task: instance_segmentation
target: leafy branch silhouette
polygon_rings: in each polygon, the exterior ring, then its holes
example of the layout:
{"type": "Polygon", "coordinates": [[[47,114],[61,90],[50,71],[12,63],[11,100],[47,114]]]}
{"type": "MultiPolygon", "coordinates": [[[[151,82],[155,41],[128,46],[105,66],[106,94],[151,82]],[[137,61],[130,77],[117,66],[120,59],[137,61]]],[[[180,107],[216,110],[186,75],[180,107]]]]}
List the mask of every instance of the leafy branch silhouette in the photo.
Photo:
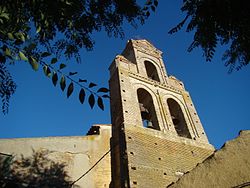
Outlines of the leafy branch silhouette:
{"type": "MultiPolygon", "coordinates": [[[[4,67],[10,68],[6,65],[14,65],[17,61],[21,60],[29,62],[31,66],[34,70],[38,70],[41,64],[47,76],[52,77],[53,84],[57,85],[59,73],[60,75],[60,86],[63,91],[67,86],[67,98],[71,95],[74,90],[75,85],[80,86],[79,99],[82,104],[88,94],[88,101],[91,108],[97,103],[100,109],[104,110],[103,102],[103,98],[109,98],[108,95],[100,93],[108,93],[107,89],[100,88],[94,91],[96,84],[82,81],[83,79],[77,81],[72,77],[74,74],[65,75],[61,71],[66,64],[60,64],[59,69],[53,69],[55,63],[59,60],[61,56],[68,60],[74,58],[79,64],[81,61],[80,54],[80,50],[84,49],[88,51],[93,50],[94,41],[91,36],[93,32],[100,32],[104,30],[110,38],[111,36],[123,38],[124,34],[122,27],[124,20],[136,28],[138,23],[143,24],[149,15],[145,9],[141,8],[140,4],[133,0],[123,1],[107,1],[57,0],[51,1],[49,0],[39,1],[0,0],[0,64],[5,65],[0,68],[7,76],[7,71],[3,71],[4,67]],[[44,60],[51,56],[51,54],[57,56],[50,59],[50,62],[44,60]],[[66,80],[70,82],[68,86],[66,80]]],[[[3,112],[8,113],[9,100],[10,96],[14,93],[16,88],[13,82],[6,82],[4,88],[0,86],[1,98],[8,102],[3,102],[3,112]]],[[[153,8],[159,3],[155,0],[153,8]]],[[[6,78],[0,77],[0,83],[6,78]]],[[[151,1],[146,1],[148,7],[151,1]]],[[[8,80],[11,79],[9,72],[8,80]]]]}
{"type": "Polygon", "coordinates": [[[184,0],[183,5],[181,9],[182,12],[185,12],[186,16],[180,23],[169,31],[169,34],[173,34],[177,32],[183,28],[186,22],[187,23],[186,32],[194,31],[193,41],[188,48],[187,52],[191,52],[195,48],[200,47],[203,51],[203,55],[208,62],[211,61],[215,53],[217,45],[226,46],[227,48],[222,56],[222,61],[225,61],[224,66],[229,67],[228,72],[230,73],[235,70],[237,71],[241,69],[250,63],[250,55],[249,51],[250,47],[250,42],[249,38],[250,34],[250,28],[249,21],[250,15],[249,10],[250,6],[246,1],[240,0],[230,0],[232,1],[222,0],[218,1],[214,0],[205,0],[201,1],[193,0],[184,0]]]}
{"type": "Polygon", "coordinates": [[[73,77],[78,73],[76,72],[70,72],[66,75],[62,70],[67,66],[64,64],[60,64],[58,69],[56,69],[53,65],[57,62],[57,58],[52,58],[51,60],[51,64],[48,64],[42,60],[41,63],[43,67],[44,74],[49,78],[51,78],[53,85],[56,86],[59,81],[60,79],[60,86],[62,92],[67,88],[67,98],[69,98],[75,89],[75,85],[76,85],[81,88],[80,89],[79,94],[78,93],[80,103],[83,104],[85,100],[86,96],[86,90],[88,94],[89,92],[88,101],[88,102],[91,108],[93,108],[97,100],[97,103],[98,107],[102,110],[104,110],[103,98],[110,98],[108,94],[109,90],[108,88],[102,87],[94,91],[93,89],[98,85],[92,82],[88,83],[89,82],[85,79],[84,79],[79,78],[77,82],[73,77]],[[68,84],[68,88],[67,85],[67,78],[70,82],[70,84],[68,84]],[[59,75],[60,73],[60,78],[59,80],[59,75]],[[88,84],[88,86],[83,85],[88,84]]]}

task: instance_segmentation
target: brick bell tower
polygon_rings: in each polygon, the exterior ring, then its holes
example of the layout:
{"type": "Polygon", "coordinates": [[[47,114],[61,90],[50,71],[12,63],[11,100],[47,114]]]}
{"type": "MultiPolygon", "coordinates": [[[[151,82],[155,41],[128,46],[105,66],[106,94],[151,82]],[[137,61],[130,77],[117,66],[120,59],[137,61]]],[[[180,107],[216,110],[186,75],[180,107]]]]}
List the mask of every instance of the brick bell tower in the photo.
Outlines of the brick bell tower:
{"type": "Polygon", "coordinates": [[[184,89],[184,84],[173,76],[168,76],[162,59],[162,52],[155,48],[151,43],[146,40],[129,40],[124,51],[121,55],[117,55],[110,67],[110,84],[112,129],[112,137],[111,141],[112,149],[111,155],[112,165],[112,178],[111,187],[117,188],[122,187],[133,187],[148,188],[155,187],[159,188],[164,187],[174,182],[186,172],[189,171],[213,153],[214,147],[209,143],[190,96],[188,92],[184,89]]]}

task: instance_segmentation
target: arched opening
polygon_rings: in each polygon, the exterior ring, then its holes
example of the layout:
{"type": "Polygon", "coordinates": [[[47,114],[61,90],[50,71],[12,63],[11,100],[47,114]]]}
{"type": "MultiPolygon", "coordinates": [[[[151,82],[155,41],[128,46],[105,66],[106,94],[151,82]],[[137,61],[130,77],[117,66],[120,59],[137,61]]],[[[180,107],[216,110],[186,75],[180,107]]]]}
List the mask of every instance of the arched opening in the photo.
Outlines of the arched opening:
{"type": "Polygon", "coordinates": [[[174,99],[170,98],[166,100],[170,111],[172,121],[176,130],[177,134],[180,136],[188,138],[191,138],[191,136],[188,129],[187,124],[185,120],[184,115],[180,106],[174,99]]]}
{"type": "Polygon", "coordinates": [[[152,96],[144,89],[141,88],[137,90],[137,92],[138,100],[141,114],[142,122],[143,126],[147,128],[151,128],[153,129],[160,130],[156,113],[155,108],[153,102],[152,96]]]}
{"type": "Polygon", "coordinates": [[[144,61],[145,66],[148,78],[155,80],[159,82],[160,82],[160,81],[157,71],[156,67],[150,62],[148,61],[144,61]]]}

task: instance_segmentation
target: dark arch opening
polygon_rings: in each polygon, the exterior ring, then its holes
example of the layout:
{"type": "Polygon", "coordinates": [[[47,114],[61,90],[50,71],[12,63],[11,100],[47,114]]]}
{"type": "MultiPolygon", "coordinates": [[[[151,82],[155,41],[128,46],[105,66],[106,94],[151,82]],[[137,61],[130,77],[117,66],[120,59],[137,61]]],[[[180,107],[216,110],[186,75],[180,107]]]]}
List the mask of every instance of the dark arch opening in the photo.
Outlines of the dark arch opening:
{"type": "Polygon", "coordinates": [[[156,113],[155,108],[153,102],[152,96],[144,89],[141,88],[137,90],[137,92],[138,100],[140,109],[143,126],[147,128],[151,128],[153,129],[160,130],[156,113]]]}
{"type": "Polygon", "coordinates": [[[172,121],[176,130],[177,134],[180,136],[188,138],[191,138],[191,136],[188,129],[187,124],[185,120],[184,115],[179,104],[178,104],[174,99],[170,98],[166,100],[170,111],[172,121]]]}
{"type": "Polygon", "coordinates": [[[150,62],[148,61],[144,61],[145,66],[148,78],[155,80],[159,82],[160,82],[160,81],[157,71],[156,67],[150,62]]]}

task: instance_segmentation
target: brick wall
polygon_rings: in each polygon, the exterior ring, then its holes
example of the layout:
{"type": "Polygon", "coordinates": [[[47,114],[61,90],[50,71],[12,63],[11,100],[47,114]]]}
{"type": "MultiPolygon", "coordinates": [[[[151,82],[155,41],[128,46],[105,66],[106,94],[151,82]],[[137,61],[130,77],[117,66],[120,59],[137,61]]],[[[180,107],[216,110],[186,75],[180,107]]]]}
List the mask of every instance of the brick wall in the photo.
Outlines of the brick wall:
{"type": "Polygon", "coordinates": [[[194,168],[197,164],[201,162],[213,153],[213,147],[209,148],[206,144],[197,146],[198,145],[186,138],[178,139],[169,139],[166,134],[162,133],[159,134],[157,131],[145,128],[135,126],[131,126],[127,125],[125,129],[126,138],[128,163],[129,171],[130,187],[139,187],[143,188],[152,187],[165,187],[171,183],[175,181],[184,173],[194,168]]]}

